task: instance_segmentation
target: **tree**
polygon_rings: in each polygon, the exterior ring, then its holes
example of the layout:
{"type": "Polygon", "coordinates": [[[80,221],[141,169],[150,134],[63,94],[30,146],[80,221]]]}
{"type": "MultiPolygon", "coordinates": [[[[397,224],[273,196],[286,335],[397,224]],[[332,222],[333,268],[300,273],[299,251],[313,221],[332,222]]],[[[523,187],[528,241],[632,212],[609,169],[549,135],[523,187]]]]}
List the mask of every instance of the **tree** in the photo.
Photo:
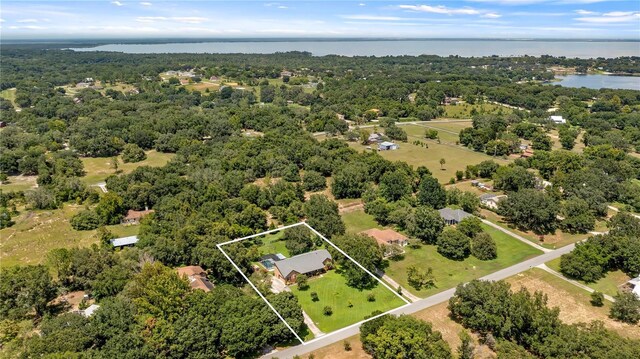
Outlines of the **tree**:
{"type": "Polygon", "coordinates": [[[447,343],[442,339],[442,335],[437,331],[433,331],[430,323],[409,316],[403,315],[398,317],[388,316],[383,317],[377,322],[369,322],[371,327],[364,331],[361,331],[361,338],[364,350],[375,359],[412,358],[422,358],[447,359],[452,358],[451,350],[447,343]]]}
{"type": "Polygon", "coordinates": [[[418,190],[417,197],[418,203],[422,205],[426,205],[430,206],[435,209],[439,209],[443,208],[446,204],[446,193],[445,189],[441,186],[435,178],[431,176],[423,176],[421,179],[418,190]]]}
{"type": "Polygon", "coordinates": [[[469,334],[464,329],[459,333],[459,337],[461,342],[457,349],[458,353],[458,359],[474,359],[474,349],[475,349],[474,345],[473,340],[469,334]]]}
{"type": "Polygon", "coordinates": [[[604,304],[604,294],[601,292],[597,291],[593,291],[590,296],[591,298],[590,302],[593,306],[602,307],[604,304]]]}
{"type": "Polygon", "coordinates": [[[120,221],[126,210],[123,199],[117,194],[113,192],[109,192],[103,195],[95,209],[95,212],[99,219],[101,224],[109,225],[118,224],[120,221]]]}
{"type": "Polygon", "coordinates": [[[561,223],[563,229],[570,233],[587,233],[595,228],[596,219],[589,207],[589,204],[583,199],[574,196],[568,199],[563,205],[562,212],[564,218],[561,223]]]}
{"type": "Polygon", "coordinates": [[[405,171],[399,170],[394,171],[387,171],[381,176],[379,187],[380,193],[386,200],[391,202],[396,201],[404,197],[412,194],[412,187],[411,178],[407,175],[405,171]]]}
{"type": "Polygon", "coordinates": [[[336,199],[349,198],[359,198],[366,189],[366,184],[368,181],[368,170],[364,164],[355,162],[354,163],[348,164],[344,166],[335,172],[332,177],[332,183],[331,190],[336,199]]]}
{"type": "Polygon", "coordinates": [[[401,128],[393,124],[394,125],[390,125],[385,128],[385,135],[388,137],[393,140],[406,141],[407,141],[407,133],[401,128]]]}
{"type": "Polygon", "coordinates": [[[307,219],[307,223],[316,230],[325,236],[330,238],[335,235],[342,234],[345,232],[345,226],[339,214],[337,203],[333,202],[323,195],[312,195],[309,200],[309,201],[304,204],[304,212],[307,219]]]}
{"type": "Polygon", "coordinates": [[[472,216],[463,219],[456,227],[456,229],[468,237],[472,238],[479,233],[483,231],[482,224],[481,220],[478,217],[472,216]]]}
{"type": "Polygon", "coordinates": [[[83,210],[75,215],[71,218],[70,223],[73,229],[78,230],[92,230],[97,228],[100,224],[100,219],[94,211],[88,210],[83,210]]]}
{"type": "Polygon", "coordinates": [[[561,126],[559,129],[559,136],[560,142],[563,148],[567,150],[572,150],[575,144],[575,141],[579,133],[579,129],[574,127],[566,126],[561,126]]]}
{"type": "Polygon", "coordinates": [[[59,204],[57,199],[53,192],[49,189],[44,187],[39,187],[39,188],[25,192],[25,198],[27,203],[34,209],[54,209],[58,208],[59,204]]]}
{"type": "Polygon", "coordinates": [[[284,234],[282,240],[284,240],[286,248],[288,249],[291,255],[296,255],[308,252],[316,246],[312,238],[312,234],[306,226],[301,225],[285,229],[284,234]]]}
{"type": "Polygon", "coordinates": [[[27,318],[33,311],[37,319],[41,317],[48,311],[48,303],[56,297],[57,292],[56,287],[46,267],[41,265],[35,266],[23,266],[9,267],[5,269],[0,277],[0,315],[4,318],[11,318],[18,319],[27,318]]]}
{"type": "Polygon", "coordinates": [[[431,288],[435,286],[435,279],[431,266],[424,270],[418,268],[414,266],[407,267],[407,277],[409,285],[418,291],[422,289],[427,289],[431,288]]]}
{"type": "Polygon", "coordinates": [[[308,277],[307,276],[303,274],[300,274],[296,276],[296,283],[298,287],[299,290],[307,290],[309,287],[308,281],[308,277]]]}
{"type": "Polygon", "coordinates": [[[571,278],[579,279],[588,282],[594,282],[603,277],[605,272],[605,268],[610,259],[610,255],[607,250],[601,244],[602,238],[594,237],[590,237],[587,241],[577,244],[573,251],[567,254],[561,255],[560,268],[562,273],[571,278]]]}
{"type": "Polygon", "coordinates": [[[16,222],[12,221],[12,220],[10,211],[5,207],[0,207],[0,229],[7,228],[13,225],[16,222]]]}
{"type": "Polygon", "coordinates": [[[438,237],[437,245],[437,249],[439,253],[448,258],[456,260],[462,260],[469,256],[470,250],[470,238],[465,235],[453,227],[446,227],[438,237]]]}
{"type": "Polygon", "coordinates": [[[493,238],[489,234],[484,232],[480,232],[471,237],[471,254],[475,257],[481,260],[491,260],[497,258],[497,246],[493,238]]]}
{"type": "Polygon", "coordinates": [[[552,147],[552,141],[550,137],[545,134],[541,132],[539,132],[533,136],[532,141],[532,148],[535,150],[539,150],[550,151],[552,147]]]}
{"type": "MultiPolygon", "coordinates": [[[[341,249],[371,273],[375,273],[377,269],[382,267],[383,261],[383,252],[376,240],[366,235],[358,234],[346,234],[348,235],[339,236],[333,239],[334,244],[341,249]]],[[[351,260],[345,257],[336,251],[331,249],[334,260],[341,266],[342,274],[345,278],[349,286],[360,289],[370,288],[377,283],[374,278],[359,267],[351,260]]]]}
{"type": "Polygon", "coordinates": [[[530,230],[540,234],[549,233],[555,230],[558,210],[558,206],[552,197],[545,192],[532,189],[523,189],[519,191],[512,193],[505,199],[499,202],[498,213],[504,216],[507,221],[525,230],[530,230]]]}
{"type": "Polygon", "coordinates": [[[441,165],[441,170],[445,168],[442,167],[446,164],[446,160],[443,158],[442,157],[439,161],[440,167],[441,165]]]}
{"type": "Polygon", "coordinates": [[[531,188],[535,187],[535,175],[526,169],[520,166],[500,166],[493,175],[494,184],[495,188],[509,192],[514,191],[518,191],[522,189],[531,188]]]}
{"type": "Polygon", "coordinates": [[[326,316],[331,316],[333,313],[332,307],[330,306],[325,306],[323,309],[323,314],[326,316]]]}
{"type": "Polygon", "coordinates": [[[326,179],[321,173],[314,171],[305,171],[303,178],[303,186],[306,191],[310,191],[312,192],[324,190],[326,187],[326,179]]]}
{"type": "Polygon", "coordinates": [[[126,144],[123,149],[122,155],[122,159],[124,163],[139,162],[146,159],[146,155],[142,148],[141,148],[136,144],[126,144]]]}
{"type": "Polygon", "coordinates": [[[633,292],[620,292],[614,297],[615,301],[612,305],[610,312],[610,316],[615,319],[630,324],[638,324],[640,321],[640,299],[633,292]]]}
{"type": "Polygon", "coordinates": [[[426,243],[431,244],[435,243],[438,237],[442,231],[445,225],[440,213],[428,206],[420,206],[416,208],[415,213],[411,218],[407,219],[407,229],[410,235],[415,237],[426,243]]]}

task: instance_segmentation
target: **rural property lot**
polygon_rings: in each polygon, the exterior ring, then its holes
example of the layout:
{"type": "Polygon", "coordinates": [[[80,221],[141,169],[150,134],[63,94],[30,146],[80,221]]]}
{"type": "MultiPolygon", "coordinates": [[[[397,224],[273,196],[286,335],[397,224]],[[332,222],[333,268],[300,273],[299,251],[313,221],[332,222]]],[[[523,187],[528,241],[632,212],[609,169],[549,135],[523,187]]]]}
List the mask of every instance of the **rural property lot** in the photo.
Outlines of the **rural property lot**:
{"type": "MultiPolygon", "coordinates": [[[[401,297],[379,279],[375,287],[365,290],[356,289],[348,286],[345,279],[340,273],[341,267],[335,261],[332,268],[319,274],[311,275],[308,281],[309,288],[301,291],[295,283],[285,284],[283,280],[273,278],[273,288],[278,288],[277,292],[283,290],[292,292],[297,298],[304,312],[314,323],[310,323],[306,319],[307,326],[315,326],[324,333],[330,332],[365,320],[375,312],[385,312],[396,308],[408,302],[401,297]],[[327,315],[325,310],[328,305],[333,313],[327,315]],[[311,292],[317,293],[317,300],[312,299],[311,292]]],[[[291,225],[219,244],[218,247],[256,292],[287,325],[286,321],[269,302],[267,298],[258,290],[256,286],[242,271],[222,247],[229,244],[264,236],[260,241],[259,248],[260,254],[289,253],[281,243],[282,234],[285,229],[297,226],[305,226],[311,230],[313,234],[320,236],[324,242],[324,247],[339,251],[343,255],[353,261],[348,255],[305,223],[291,225]]],[[[294,329],[289,327],[302,343],[305,333],[296,333],[294,329]]],[[[277,267],[274,273],[278,273],[277,267]]],[[[303,271],[297,274],[305,274],[303,271]]]]}
{"type": "Polygon", "coordinates": [[[462,261],[451,260],[438,253],[435,245],[422,245],[419,249],[407,248],[404,260],[389,262],[389,267],[385,270],[386,274],[413,293],[421,297],[426,297],[447,289],[454,287],[458,284],[475,279],[541,254],[540,251],[502,232],[483,224],[483,229],[495,240],[498,250],[498,259],[483,261],[471,256],[462,261]],[[419,268],[431,267],[436,281],[436,287],[426,289],[416,290],[409,285],[407,277],[407,268],[412,266],[419,268]]]}
{"type": "MultiPolygon", "coordinates": [[[[597,281],[593,283],[588,283],[583,281],[577,280],[576,281],[596,290],[608,295],[613,296],[617,294],[620,286],[624,285],[627,281],[631,279],[630,277],[620,270],[607,272],[606,276],[597,281]]],[[[548,267],[560,273],[560,265],[561,257],[546,263],[548,267]]]]}
{"type": "MultiPolygon", "coordinates": [[[[112,163],[112,158],[90,158],[86,157],[81,159],[83,163],[86,175],[80,179],[85,183],[92,185],[104,180],[115,172],[112,163]]],[[[121,156],[118,156],[118,169],[122,171],[122,173],[126,174],[131,172],[138,167],[144,166],[159,167],[164,166],[176,154],[158,152],[154,150],[145,152],[148,157],[142,161],[134,163],[124,163],[121,158],[121,156]]]]}
{"type": "Polygon", "coordinates": [[[570,324],[584,322],[590,322],[594,320],[602,321],[607,328],[615,331],[622,336],[635,339],[640,339],[640,326],[625,324],[614,320],[608,317],[609,309],[611,304],[606,300],[604,307],[595,307],[590,304],[590,294],[586,291],[568,282],[538,268],[534,268],[530,270],[507,279],[508,282],[512,284],[512,290],[517,290],[521,287],[525,287],[530,291],[543,291],[548,297],[548,306],[553,307],[558,307],[560,310],[560,319],[564,322],[570,324]]]}

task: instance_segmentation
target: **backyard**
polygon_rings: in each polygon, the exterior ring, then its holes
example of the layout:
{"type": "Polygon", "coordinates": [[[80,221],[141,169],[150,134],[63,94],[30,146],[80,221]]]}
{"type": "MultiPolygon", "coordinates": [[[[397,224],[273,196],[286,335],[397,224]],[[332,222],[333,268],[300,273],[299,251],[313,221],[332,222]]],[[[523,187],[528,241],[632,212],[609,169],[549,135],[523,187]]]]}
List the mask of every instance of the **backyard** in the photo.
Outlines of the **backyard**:
{"type": "Polygon", "coordinates": [[[438,253],[435,245],[424,245],[416,249],[406,247],[405,259],[397,261],[390,261],[385,273],[411,292],[421,297],[426,297],[447,289],[454,287],[460,283],[466,282],[489,274],[498,270],[515,264],[540,254],[540,251],[502,232],[483,224],[483,229],[495,240],[498,251],[498,256],[495,260],[483,261],[471,256],[462,261],[451,260],[438,253]],[[434,288],[417,290],[408,285],[407,269],[413,266],[420,268],[432,267],[436,283],[434,288]]]}
{"type": "Polygon", "coordinates": [[[354,211],[342,213],[341,216],[346,228],[347,232],[353,233],[357,233],[373,228],[382,228],[375,220],[373,216],[364,212],[362,209],[354,211]]]}
{"type": "Polygon", "coordinates": [[[261,239],[262,243],[258,248],[261,255],[270,254],[282,254],[286,257],[291,257],[289,252],[285,245],[285,241],[281,240],[284,234],[284,231],[279,231],[274,234],[270,234],[261,239]]]}
{"type": "Polygon", "coordinates": [[[309,288],[303,291],[299,290],[294,284],[291,288],[303,309],[323,332],[328,333],[333,331],[361,321],[375,311],[385,312],[400,306],[405,303],[392,292],[380,284],[370,290],[360,290],[347,286],[345,278],[334,269],[320,276],[309,279],[309,288]],[[327,305],[332,308],[332,315],[324,315],[324,309],[327,305]],[[313,301],[311,297],[312,292],[318,293],[318,301],[313,301]],[[370,294],[374,295],[376,301],[367,301],[370,294]]]}

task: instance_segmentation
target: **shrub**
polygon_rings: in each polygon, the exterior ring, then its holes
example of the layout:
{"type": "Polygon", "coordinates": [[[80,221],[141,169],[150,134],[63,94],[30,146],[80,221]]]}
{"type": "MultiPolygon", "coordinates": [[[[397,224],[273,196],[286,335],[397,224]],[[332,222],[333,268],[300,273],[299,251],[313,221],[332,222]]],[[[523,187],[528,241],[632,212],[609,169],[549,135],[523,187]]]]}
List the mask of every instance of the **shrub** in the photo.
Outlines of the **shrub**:
{"type": "Polygon", "coordinates": [[[374,294],[373,293],[369,293],[367,296],[367,300],[370,302],[374,302],[376,299],[374,294]]]}
{"type": "Polygon", "coordinates": [[[314,171],[305,171],[303,178],[303,188],[307,191],[312,191],[312,192],[324,190],[326,187],[326,179],[321,173],[314,171]]]}
{"type": "Polygon", "coordinates": [[[299,274],[296,278],[296,282],[300,290],[307,290],[309,287],[308,282],[308,278],[307,276],[303,274],[299,274]]]}
{"type": "Polygon", "coordinates": [[[349,342],[345,340],[343,343],[344,350],[347,351],[351,351],[352,348],[350,342],[349,342]]]}
{"type": "Polygon", "coordinates": [[[333,313],[332,307],[330,306],[325,306],[323,310],[323,314],[326,316],[331,316],[333,313]]]}
{"type": "Polygon", "coordinates": [[[610,312],[610,316],[615,319],[630,324],[637,324],[640,320],[640,300],[634,293],[628,292],[621,292],[614,297],[615,301],[612,306],[610,312]]]}
{"type": "Polygon", "coordinates": [[[591,299],[590,301],[593,306],[595,306],[600,307],[604,305],[604,294],[598,291],[595,291],[591,293],[591,299]]]}
{"type": "Polygon", "coordinates": [[[122,154],[122,158],[123,162],[127,163],[134,162],[138,162],[146,159],[146,155],[142,149],[136,144],[125,144],[122,154]]]}
{"type": "Polygon", "coordinates": [[[319,298],[317,293],[315,292],[311,292],[310,294],[312,301],[317,302],[315,301],[319,301],[319,298]]]}
{"type": "Polygon", "coordinates": [[[469,256],[470,248],[470,238],[465,235],[456,229],[448,226],[440,235],[437,242],[437,251],[442,255],[450,259],[461,260],[469,256]]]}
{"type": "Polygon", "coordinates": [[[75,215],[71,218],[70,223],[73,229],[78,230],[92,230],[98,228],[100,223],[100,219],[94,211],[88,210],[83,210],[75,215]]]}

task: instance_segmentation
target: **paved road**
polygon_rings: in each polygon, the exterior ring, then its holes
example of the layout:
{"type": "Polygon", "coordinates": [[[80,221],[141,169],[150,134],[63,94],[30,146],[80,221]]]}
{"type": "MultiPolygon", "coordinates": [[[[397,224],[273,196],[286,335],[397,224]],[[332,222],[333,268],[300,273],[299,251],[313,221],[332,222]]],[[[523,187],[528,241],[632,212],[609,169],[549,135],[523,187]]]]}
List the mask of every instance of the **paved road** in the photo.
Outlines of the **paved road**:
{"type": "MultiPolygon", "coordinates": [[[[612,210],[616,212],[618,212],[621,211],[617,208],[609,205],[608,207],[611,211],[612,210]]],[[[629,213],[633,216],[640,219],[640,215],[635,215],[637,214],[629,213]]]]}
{"type": "MultiPolygon", "coordinates": [[[[283,359],[288,358],[292,358],[297,355],[301,356],[336,342],[343,340],[359,333],[360,322],[309,341],[304,344],[289,348],[278,352],[274,352],[266,355],[262,358],[278,358],[283,359]]],[[[568,253],[574,249],[575,244],[571,244],[564,247],[551,251],[480,278],[480,279],[493,281],[502,280],[557,258],[564,254],[568,253]]],[[[406,314],[411,314],[447,301],[454,295],[455,287],[434,295],[400,307],[390,312],[395,315],[406,314]]]]}

